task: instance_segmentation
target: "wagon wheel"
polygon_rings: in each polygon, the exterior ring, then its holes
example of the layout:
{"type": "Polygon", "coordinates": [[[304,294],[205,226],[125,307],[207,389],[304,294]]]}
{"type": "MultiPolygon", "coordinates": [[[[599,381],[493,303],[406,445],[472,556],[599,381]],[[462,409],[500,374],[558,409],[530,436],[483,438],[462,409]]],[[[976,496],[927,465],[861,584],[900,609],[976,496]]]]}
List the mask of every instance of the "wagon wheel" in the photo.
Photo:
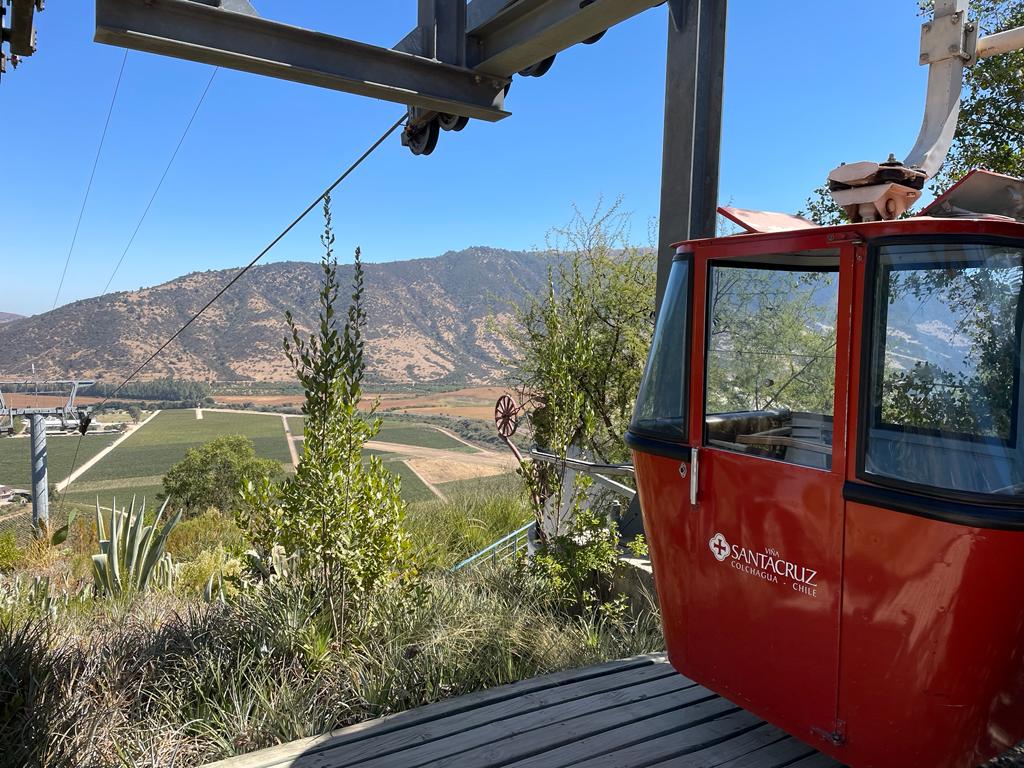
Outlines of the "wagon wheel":
{"type": "Polygon", "coordinates": [[[498,400],[495,407],[495,421],[499,434],[505,438],[509,438],[516,433],[518,426],[518,409],[512,398],[507,394],[501,396],[498,400]]]}

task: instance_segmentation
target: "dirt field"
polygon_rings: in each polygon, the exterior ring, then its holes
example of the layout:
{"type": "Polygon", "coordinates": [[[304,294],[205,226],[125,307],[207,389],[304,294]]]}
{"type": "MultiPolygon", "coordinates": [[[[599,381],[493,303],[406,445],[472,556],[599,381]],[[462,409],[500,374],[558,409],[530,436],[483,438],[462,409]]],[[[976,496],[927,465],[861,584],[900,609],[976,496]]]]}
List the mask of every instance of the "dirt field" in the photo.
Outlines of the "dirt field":
{"type": "MultiPolygon", "coordinates": [[[[494,403],[506,390],[500,387],[471,387],[448,392],[425,393],[421,395],[411,395],[404,393],[371,393],[364,402],[367,408],[375,398],[380,398],[380,408],[382,412],[417,414],[445,415],[489,421],[493,419],[494,403]]],[[[218,403],[228,405],[252,403],[258,406],[300,406],[303,400],[302,394],[284,395],[222,395],[215,398],[218,403]]]]}
{"type": "MultiPolygon", "coordinates": [[[[33,407],[60,407],[66,404],[68,395],[37,395],[30,393],[4,393],[4,400],[8,407],[16,408],[33,407]]],[[[92,405],[100,402],[103,398],[79,396],[75,398],[75,405],[92,405]]]]}

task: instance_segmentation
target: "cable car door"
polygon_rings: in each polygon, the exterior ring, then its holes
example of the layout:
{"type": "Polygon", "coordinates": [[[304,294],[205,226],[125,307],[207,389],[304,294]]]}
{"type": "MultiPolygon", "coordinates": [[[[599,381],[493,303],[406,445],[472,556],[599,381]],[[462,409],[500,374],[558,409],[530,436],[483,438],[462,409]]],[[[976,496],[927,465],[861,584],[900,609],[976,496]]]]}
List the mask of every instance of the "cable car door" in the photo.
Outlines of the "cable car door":
{"type": "Polygon", "coordinates": [[[689,519],[693,564],[685,572],[696,582],[689,591],[685,672],[736,702],[810,742],[842,738],[836,718],[842,556],[844,453],[852,268],[852,248],[743,259],[713,258],[698,252],[695,267],[692,403],[691,505],[689,519]]]}

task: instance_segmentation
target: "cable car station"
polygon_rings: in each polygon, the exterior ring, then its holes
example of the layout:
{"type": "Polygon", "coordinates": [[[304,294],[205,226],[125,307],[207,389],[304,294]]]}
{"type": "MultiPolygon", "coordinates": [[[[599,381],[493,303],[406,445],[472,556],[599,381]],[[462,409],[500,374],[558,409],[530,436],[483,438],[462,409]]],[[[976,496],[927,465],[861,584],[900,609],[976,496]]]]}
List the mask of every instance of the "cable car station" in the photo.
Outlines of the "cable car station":
{"type": "MultiPolygon", "coordinates": [[[[922,31],[919,61],[930,70],[921,134],[905,158],[840,165],[828,177],[829,188],[850,223],[823,227],[794,216],[717,206],[726,0],[670,0],[656,329],[628,438],[663,619],[669,661],[680,674],[822,754],[805,765],[848,765],[854,768],[972,768],[1024,741],[1024,428],[1024,181],[976,170],[916,215],[909,215],[945,159],[954,137],[965,70],[981,59],[1024,48],[1024,28],[980,38],[966,0],[938,0],[922,31]],[[739,232],[715,236],[718,210],[739,232]]],[[[97,0],[97,41],[400,102],[408,108],[402,140],[415,154],[430,155],[443,132],[457,133],[468,121],[506,119],[506,96],[514,77],[542,76],[569,45],[596,43],[608,27],[662,3],[657,0],[420,0],[418,27],[389,50],[260,19],[247,0],[97,0]]],[[[316,749],[323,766],[329,750],[356,739],[343,736],[316,749]]],[[[740,765],[803,765],[801,755],[740,765]]],[[[523,764],[567,765],[531,753],[523,764]]],[[[728,761],[689,762],[680,756],[673,765],[731,765],[728,761]]],[[[635,765],[649,765],[638,746],[635,765]]]]}

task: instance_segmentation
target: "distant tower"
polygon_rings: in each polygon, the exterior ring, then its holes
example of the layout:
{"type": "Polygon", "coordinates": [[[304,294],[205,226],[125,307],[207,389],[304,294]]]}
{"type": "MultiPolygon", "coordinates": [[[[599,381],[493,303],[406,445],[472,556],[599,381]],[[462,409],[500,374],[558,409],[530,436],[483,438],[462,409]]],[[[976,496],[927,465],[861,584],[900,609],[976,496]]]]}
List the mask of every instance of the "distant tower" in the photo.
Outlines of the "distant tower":
{"type": "Polygon", "coordinates": [[[62,380],[41,382],[0,382],[0,432],[13,433],[13,421],[16,416],[28,417],[30,422],[31,487],[33,508],[33,531],[37,537],[45,536],[49,527],[47,454],[47,440],[46,435],[47,419],[59,419],[63,429],[75,424],[81,435],[85,434],[91,420],[90,409],[75,407],[75,398],[80,387],[88,387],[96,382],[89,380],[62,380]],[[37,407],[15,407],[6,403],[3,393],[4,388],[8,389],[10,394],[25,392],[38,396],[67,395],[67,401],[61,406],[37,407]],[[40,385],[62,388],[43,392],[39,390],[40,385]]]}

